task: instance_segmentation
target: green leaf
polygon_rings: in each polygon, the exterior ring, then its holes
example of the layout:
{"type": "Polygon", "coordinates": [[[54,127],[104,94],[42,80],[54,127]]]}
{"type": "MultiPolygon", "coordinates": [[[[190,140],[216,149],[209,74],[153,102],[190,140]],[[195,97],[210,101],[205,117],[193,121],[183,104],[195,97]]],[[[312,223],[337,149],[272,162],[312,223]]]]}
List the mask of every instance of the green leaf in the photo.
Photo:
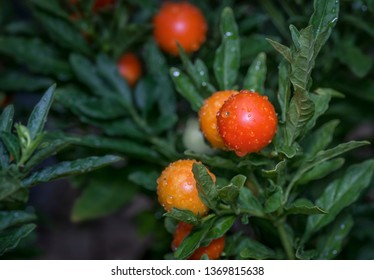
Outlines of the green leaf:
{"type": "Polygon", "coordinates": [[[74,112],[78,112],[78,117],[81,113],[89,118],[100,120],[111,120],[122,117],[126,116],[128,114],[122,105],[118,101],[117,99],[110,96],[108,96],[105,98],[99,98],[90,96],[76,87],[70,86],[56,90],[56,100],[61,103],[67,108],[74,112]]]}
{"type": "Polygon", "coordinates": [[[163,54],[158,48],[153,40],[149,40],[145,45],[144,56],[148,72],[152,76],[153,80],[157,83],[155,88],[153,89],[153,93],[157,96],[159,107],[160,114],[163,116],[167,116],[172,117],[176,115],[176,95],[173,88],[172,82],[168,74],[165,74],[169,72],[169,66],[163,54]]]}
{"type": "Polygon", "coordinates": [[[316,90],[316,94],[311,94],[310,97],[312,101],[314,104],[314,108],[315,108],[313,116],[311,118],[305,126],[304,134],[310,130],[315,126],[317,119],[321,116],[327,111],[331,97],[334,91],[330,89],[326,89],[320,88],[316,90]]]}
{"type": "Polygon", "coordinates": [[[298,185],[305,185],[312,181],[320,179],[341,168],[343,165],[345,161],[343,158],[338,158],[336,159],[331,160],[323,162],[322,162],[318,165],[308,171],[308,172],[304,173],[296,183],[298,185]]]}
{"type": "Polygon", "coordinates": [[[160,157],[158,153],[151,147],[145,145],[137,142],[124,139],[119,139],[102,137],[91,135],[92,136],[87,136],[80,138],[75,141],[76,144],[94,148],[107,149],[118,152],[126,154],[126,155],[135,157],[139,159],[152,160],[156,160],[160,163],[160,157]]]}
{"type": "Polygon", "coordinates": [[[137,186],[121,177],[118,173],[105,173],[106,170],[100,172],[101,176],[94,174],[89,176],[93,178],[90,182],[89,185],[85,187],[82,193],[75,202],[72,211],[71,216],[72,222],[79,222],[99,218],[110,214],[116,211],[133,199],[138,190],[137,186]]]}
{"type": "Polygon", "coordinates": [[[300,49],[300,41],[299,43],[300,37],[300,32],[295,26],[291,24],[289,27],[289,29],[291,33],[292,40],[297,51],[298,50],[300,49]]]}
{"type": "Polygon", "coordinates": [[[269,39],[266,40],[272,45],[274,49],[280,53],[283,57],[285,59],[290,63],[292,62],[292,57],[291,50],[287,47],[273,40],[269,39]]]}
{"type": "Polygon", "coordinates": [[[310,215],[314,215],[327,214],[327,212],[319,207],[315,205],[310,201],[306,199],[302,198],[300,198],[292,203],[291,205],[286,207],[285,210],[286,210],[286,214],[295,214],[310,215]]]}
{"type": "Polygon", "coordinates": [[[71,70],[69,64],[64,61],[59,53],[49,45],[37,39],[30,39],[18,37],[0,37],[0,53],[11,57],[19,63],[23,65],[27,65],[28,68],[34,72],[47,75],[51,74],[63,80],[68,80],[71,76],[71,70]]]}
{"type": "Polygon", "coordinates": [[[373,65],[373,61],[371,57],[363,52],[359,47],[354,45],[346,40],[337,46],[337,56],[341,63],[345,64],[351,71],[355,75],[360,78],[364,78],[371,70],[373,65]]]}
{"type": "Polygon", "coordinates": [[[178,259],[187,259],[199,246],[200,248],[200,244],[207,235],[209,232],[213,224],[214,220],[215,219],[210,219],[201,225],[194,228],[191,232],[182,242],[178,248],[175,252],[175,257],[178,259]]]}
{"type": "Polygon", "coordinates": [[[195,153],[187,150],[184,154],[190,158],[196,159],[209,166],[235,171],[239,171],[238,170],[236,163],[229,159],[224,158],[219,156],[207,156],[209,155],[195,153]]]}
{"type": "Polygon", "coordinates": [[[267,213],[271,213],[277,211],[282,205],[283,195],[283,191],[281,187],[276,187],[273,193],[266,199],[265,204],[264,212],[267,213]]]}
{"type": "Polygon", "coordinates": [[[215,219],[214,223],[208,233],[205,237],[203,242],[202,242],[201,246],[205,246],[209,245],[212,240],[219,238],[223,236],[230,230],[234,223],[236,219],[236,216],[232,215],[223,215],[225,216],[220,216],[215,219]]]}
{"type": "Polygon", "coordinates": [[[257,198],[254,195],[250,189],[242,187],[240,190],[238,201],[238,205],[240,208],[241,212],[255,216],[262,217],[264,216],[264,210],[261,204],[257,198]]]}
{"type": "Polygon", "coordinates": [[[18,191],[23,188],[20,182],[14,177],[7,176],[1,173],[0,174],[0,187],[1,185],[0,192],[0,201],[2,201],[10,197],[18,191]]]}
{"type": "Polygon", "coordinates": [[[153,90],[156,86],[156,81],[154,81],[152,77],[147,76],[139,81],[136,86],[134,94],[135,101],[137,106],[142,112],[144,116],[148,116],[147,115],[158,100],[157,99],[158,97],[154,94],[153,90]]]}
{"type": "Polygon", "coordinates": [[[213,93],[217,91],[215,87],[210,83],[208,69],[204,62],[200,59],[196,59],[195,63],[194,65],[197,72],[200,77],[201,81],[201,89],[206,92],[209,96],[213,93]]]}
{"type": "Polygon", "coordinates": [[[69,60],[77,79],[91,90],[92,93],[99,97],[116,96],[114,92],[106,85],[100,76],[96,67],[91,61],[84,56],[77,54],[70,54],[69,60]]]}
{"type": "Polygon", "coordinates": [[[116,64],[110,58],[105,55],[99,55],[96,60],[98,73],[100,74],[104,81],[106,81],[115,91],[115,92],[120,94],[120,100],[125,107],[129,110],[133,110],[132,103],[132,98],[130,90],[125,79],[121,76],[119,72],[116,64]]]}
{"type": "Polygon", "coordinates": [[[218,194],[221,200],[230,205],[234,205],[236,202],[239,196],[240,190],[244,185],[246,178],[244,175],[236,175],[236,176],[232,178],[230,184],[222,187],[218,189],[218,194]]]}
{"type": "Polygon", "coordinates": [[[302,241],[308,240],[310,236],[331,222],[339,214],[341,210],[353,203],[358,199],[363,190],[367,188],[371,180],[374,170],[374,160],[369,160],[362,163],[353,165],[349,167],[342,177],[339,178],[330,183],[320,197],[315,203],[318,206],[326,210],[329,214],[323,215],[310,216],[308,219],[305,232],[302,241]]]}
{"type": "Polygon", "coordinates": [[[339,13],[339,0],[314,0],[314,12],[310,19],[309,24],[313,29],[313,34],[316,42],[315,49],[315,55],[317,54],[328,39],[337,21],[339,13]]]}
{"type": "Polygon", "coordinates": [[[23,73],[19,71],[11,71],[11,70],[1,74],[0,79],[0,89],[6,91],[35,91],[39,90],[44,89],[52,85],[54,82],[52,79],[44,77],[30,75],[30,74],[23,73]]]}
{"type": "Polygon", "coordinates": [[[289,110],[287,115],[286,126],[286,133],[287,137],[286,139],[288,146],[292,146],[293,142],[305,131],[305,127],[309,120],[313,117],[314,111],[314,104],[311,100],[308,93],[302,92],[295,92],[292,98],[289,106],[289,110]]]}
{"type": "Polygon", "coordinates": [[[213,210],[216,209],[216,206],[218,202],[218,191],[215,185],[211,176],[208,172],[207,168],[202,164],[200,164],[194,163],[192,169],[193,174],[196,181],[196,188],[197,186],[199,196],[203,203],[213,210]]]}
{"type": "Polygon", "coordinates": [[[301,30],[299,40],[300,48],[292,53],[291,74],[290,79],[296,93],[302,94],[306,94],[309,89],[311,72],[314,66],[315,62],[315,58],[314,45],[315,43],[313,35],[313,31],[311,26],[301,30]]]}
{"type": "Polygon", "coordinates": [[[28,235],[35,229],[36,225],[32,224],[26,224],[26,225],[5,231],[0,233],[0,256],[9,251],[13,249],[17,246],[21,239],[25,238],[28,235]]]}
{"type": "MultiPolygon", "coordinates": [[[[0,132],[10,132],[13,125],[14,109],[13,105],[8,105],[3,111],[0,117],[0,132]]],[[[7,150],[2,141],[0,141],[0,161],[1,167],[2,169],[6,169],[8,167],[9,163],[9,154],[7,150]]]]}
{"type": "Polygon", "coordinates": [[[270,178],[276,185],[280,186],[284,186],[286,182],[286,174],[287,162],[284,158],[282,161],[278,162],[274,168],[275,169],[267,170],[261,170],[262,174],[265,178],[270,178]]]}
{"type": "Polygon", "coordinates": [[[172,208],[172,210],[165,213],[164,216],[167,217],[175,219],[175,220],[184,222],[195,225],[198,224],[198,220],[195,215],[194,213],[189,210],[185,210],[174,208],[172,208]]]}
{"type": "Polygon", "coordinates": [[[286,23],[286,19],[285,19],[283,14],[275,3],[274,2],[265,0],[267,1],[263,1],[259,2],[259,3],[266,13],[270,18],[270,19],[279,32],[281,33],[283,37],[287,37],[288,33],[287,34],[286,23]]]}
{"type": "Polygon", "coordinates": [[[170,74],[177,90],[191,105],[192,109],[197,112],[203,104],[204,100],[199,93],[193,84],[190,78],[182,72],[177,68],[172,67],[170,70],[170,74]]]}
{"type": "Polygon", "coordinates": [[[88,55],[91,53],[90,49],[84,37],[80,31],[76,29],[74,25],[70,21],[59,18],[38,10],[35,10],[35,15],[37,19],[41,23],[43,27],[47,32],[49,36],[55,43],[68,50],[74,51],[88,55]]]}
{"type": "Polygon", "coordinates": [[[148,190],[152,191],[156,191],[157,185],[157,179],[159,176],[159,172],[155,171],[135,171],[128,176],[128,179],[132,182],[143,187],[148,190]]]}
{"type": "Polygon", "coordinates": [[[337,120],[332,120],[323,125],[314,132],[311,134],[309,136],[305,141],[305,154],[306,154],[308,158],[314,157],[317,153],[326,148],[331,142],[333,138],[333,134],[335,129],[339,123],[339,121],[337,120]]]}
{"type": "Polygon", "coordinates": [[[16,136],[8,132],[3,131],[1,132],[0,133],[0,138],[7,149],[8,150],[8,154],[13,156],[16,162],[18,162],[20,157],[20,147],[18,139],[16,136]]]}
{"type": "Polygon", "coordinates": [[[120,161],[121,157],[110,155],[100,157],[95,157],[95,156],[68,162],[62,162],[52,166],[47,167],[41,170],[34,173],[26,178],[22,182],[24,186],[30,186],[46,182],[64,177],[86,173],[110,164],[120,161]]]}
{"type": "Polygon", "coordinates": [[[266,78],[266,70],[267,72],[266,63],[266,54],[264,53],[260,53],[252,63],[248,70],[248,71],[245,78],[244,79],[244,89],[246,89],[264,94],[265,92],[264,85],[266,78]]]}
{"type": "Polygon", "coordinates": [[[278,89],[277,96],[278,102],[280,106],[281,112],[281,119],[283,122],[286,121],[286,115],[288,111],[289,101],[291,97],[291,92],[289,76],[290,74],[290,67],[288,63],[284,60],[281,60],[283,61],[279,64],[278,71],[278,89]]]}
{"type": "Polygon", "coordinates": [[[71,145],[73,141],[69,139],[55,139],[57,140],[41,142],[40,149],[36,151],[36,152],[26,163],[23,170],[25,171],[29,171],[30,170],[48,158],[66,148],[70,145],[71,145]]]}
{"type": "Polygon", "coordinates": [[[232,9],[227,7],[222,11],[221,18],[220,27],[220,31],[222,38],[222,42],[216,51],[214,62],[214,72],[218,83],[221,90],[227,90],[233,88],[237,78],[240,65],[240,47],[239,40],[238,27],[237,27],[232,9]]]}
{"type": "Polygon", "coordinates": [[[346,216],[341,218],[334,223],[328,233],[328,234],[321,236],[318,241],[317,250],[319,253],[317,259],[325,260],[334,259],[341,251],[344,244],[344,240],[346,239],[352,228],[354,223],[352,216],[346,216]]]}
{"type": "Polygon", "coordinates": [[[35,214],[24,211],[15,210],[13,211],[0,211],[0,232],[8,228],[19,226],[23,224],[32,222],[37,219],[36,218],[35,214]]]}
{"type": "Polygon", "coordinates": [[[33,140],[43,131],[45,123],[46,123],[48,114],[52,104],[54,96],[54,90],[55,92],[56,85],[52,85],[44,94],[42,98],[34,108],[28,120],[27,128],[28,128],[30,135],[31,139],[33,140]]]}
{"type": "Polygon", "coordinates": [[[249,238],[243,238],[239,247],[244,247],[244,249],[240,251],[239,255],[240,259],[254,259],[258,260],[271,259],[275,259],[276,255],[274,251],[261,243],[253,239],[249,238]]]}
{"type": "MultiPolygon", "coordinates": [[[[240,36],[240,42],[241,62],[241,66],[248,66],[250,63],[259,53],[264,52],[269,53],[273,51],[273,48],[269,43],[266,36],[261,34],[252,34],[248,36],[240,36]]],[[[272,38],[275,39],[279,39],[277,38],[272,38]]]]}

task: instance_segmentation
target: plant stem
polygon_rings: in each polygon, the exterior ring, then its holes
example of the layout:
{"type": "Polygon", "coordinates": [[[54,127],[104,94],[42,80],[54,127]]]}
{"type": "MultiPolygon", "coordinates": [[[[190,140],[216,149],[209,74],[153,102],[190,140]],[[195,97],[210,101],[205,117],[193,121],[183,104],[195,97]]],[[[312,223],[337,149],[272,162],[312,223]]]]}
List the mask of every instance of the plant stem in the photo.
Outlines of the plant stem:
{"type": "Polygon", "coordinates": [[[284,226],[284,222],[282,222],[277,225],[277,229],[280,236],[281,241],[288,258],[288,259],[293,260],[295,259],[293,250],[286,232],[284,226]]]}

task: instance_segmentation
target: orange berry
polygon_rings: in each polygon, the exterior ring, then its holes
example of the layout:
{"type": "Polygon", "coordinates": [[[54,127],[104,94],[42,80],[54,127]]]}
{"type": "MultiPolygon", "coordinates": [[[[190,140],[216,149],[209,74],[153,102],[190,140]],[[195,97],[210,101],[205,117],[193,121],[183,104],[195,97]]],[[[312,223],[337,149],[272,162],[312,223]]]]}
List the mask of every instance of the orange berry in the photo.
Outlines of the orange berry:
{"type": "MultiPolygon", "coordinates": [[[[179,160],[172,163],[164,169],[157,181],[157,194],[159,203],[163,206],[166,211],[170,211],[174,207],[183,210],[190,210],[196,215],[204,216],[208,213],[209,209],[201,200],[198,194],[196,183],[192,170],[193,163],[198,163],[194,160],[179,160]]],[[[208,171],[214,182],[216,176],[208,171]]]]}
{"type": "Polygon", "coordinates": [[[153,20],[154,30],[153,35],[156,42],[164,51],[173,55],[178,55],[177,41],[181,45],[186,52],[189,53],[197,51],[204,42],[205,42],[207,29],[207,24],[204,16],[200,10],[195,6],[187,2],[165,2],[153,20]]]}
{"type": "MultiPolygon", "coordinates": [[[[224,237],[220,237],[220,238],[212,240],[210,244],[206,246],[197,248],[189,258],[191,260],[200,260],[203,254],[206,254],[211,260],[215,260],[219,258],[223,250],[225,245],[225,241],[224,237]]],[[[189,224],[184,222],[180,222],[177,226],[172,243],[172,250],[175,252],[182,242],[188,235],[192,231],[193,226],[189,224]]]]}
{"type": "Polygon", "coordinates": [[[211,145],[213,147],[220,149],[225,149],[225,145],[221,136],[219,135],[217,121],[217,114],[224,103],[231,96],[239,92],[232,90],[226,90],[224,91],[219,91],[215,93],[204,101],[204,105],[200,109],[198,113],[200,123],[200,127],[204,135],[207,140],[211,145]]]}
{"type": "Polygon", "coordinates": [[[136,83],[140,77],[142,72],[142,69],[140,61],[133,53],[127,53],[123,55],[122,55],[118,61],[117,65],[120,73],[123,78],[127,80],[129,86],[133,87],[136,83]]]}

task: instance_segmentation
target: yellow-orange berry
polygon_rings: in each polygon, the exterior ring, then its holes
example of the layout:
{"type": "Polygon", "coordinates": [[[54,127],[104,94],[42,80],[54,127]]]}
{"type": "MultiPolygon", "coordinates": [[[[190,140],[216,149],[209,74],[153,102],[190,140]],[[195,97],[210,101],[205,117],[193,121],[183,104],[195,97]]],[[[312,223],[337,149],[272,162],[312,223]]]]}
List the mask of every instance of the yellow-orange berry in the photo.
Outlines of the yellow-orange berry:
{"type": "MultiPolygon", "coordinates": [[[[157,181],[157,192],[159,203],[163,206],[166,211],[170,211],[174,207],[183,210],[190,210],[196,215],[204,216],[208,213],[209,209],[201,200],[198,194],[196,183],[192,170],[193,163],[198,163],[194,160],[179,160],[172,163],[164,169],[157,181]]],[[[214,182],[216,177],[208,171],[214,182]]]]}
{"type": "Polygon", "coordinates": [[[220,149],[225,149],[225,145],[223,140],[218,131],[217,118],[217,114],[224,103],[231,96],[239,92],[232,90],[226,90],[224,91],[219,91],[215,93],[204,101],[204,105],[200,109],[198,113],[200,123],[200,127],[205,137],[212,147],[220,149]]]}

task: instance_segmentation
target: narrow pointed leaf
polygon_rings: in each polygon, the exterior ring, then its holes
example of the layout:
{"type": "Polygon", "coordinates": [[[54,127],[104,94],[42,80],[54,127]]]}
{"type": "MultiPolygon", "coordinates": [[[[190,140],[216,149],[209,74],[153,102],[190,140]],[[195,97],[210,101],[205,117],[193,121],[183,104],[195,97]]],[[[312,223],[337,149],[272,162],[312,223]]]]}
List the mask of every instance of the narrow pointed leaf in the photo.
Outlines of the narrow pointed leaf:
{"type": "Polygon", "coordinates": [[[29,131],[31,139],[34,140],[37,136],[39,134],[43,131],[45,123],[46,123],[48,114],[53,102],[56,85],[52,85],[45,93],[42,98],[34,108],[28,120],[27,127],[29,131]]]}
{"type": "Polygon", "coordinates": [[[245,78],[244,79],[244,89],[246,89],[258,92],[261,94],[265,94],[264,85],[266,78],[266,73],[267,69],[266,64],[266,54],[264,53],[260,53],[254,60],[249,68],[245,78]]]}
{"type": "Polygon", "coordinates": [[[220,27],[220,31],[222,38],[222,43],[218,48],[216,52],[214,63],[214,72],[218,83],[221,90],[230,89],[234,87],[238,75],[238,71],[240,66],[240,48],[239,39],[238,28],[236,24],[233,12],[231,8],[226,8],[222,11],[221,18],[220,27]]]}
{"type": "Polygon", "coordinates": [[[86,173],[104,166],[120,161],[121,159],[120,157],[111,155],[100,157],[95,157],[95,156],[77,160],[68,162],[62,162],[52,166],[47,167],[41,170],[34,173],[22,181],[23,185],[27,186],[31,186],[42,183],[57,179],[64,177],[86,173]]]}

